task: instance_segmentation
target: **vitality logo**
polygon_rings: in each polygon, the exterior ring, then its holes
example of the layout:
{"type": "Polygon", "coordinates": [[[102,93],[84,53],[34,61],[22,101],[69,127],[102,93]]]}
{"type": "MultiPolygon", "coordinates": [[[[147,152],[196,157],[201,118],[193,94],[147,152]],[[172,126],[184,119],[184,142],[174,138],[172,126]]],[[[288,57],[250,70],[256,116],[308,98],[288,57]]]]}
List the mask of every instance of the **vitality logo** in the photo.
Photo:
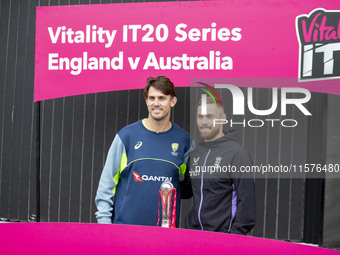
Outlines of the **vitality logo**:
{"type": "Polygon", "coordinates": [[[296,27],[298,40],[300,45],[299,68],[299,76],[300,80],[308,80],[340,78],[340,11],[327,11],[323,9],[315,9],[308,15],[301,15],[296,18],[296,27]]]}

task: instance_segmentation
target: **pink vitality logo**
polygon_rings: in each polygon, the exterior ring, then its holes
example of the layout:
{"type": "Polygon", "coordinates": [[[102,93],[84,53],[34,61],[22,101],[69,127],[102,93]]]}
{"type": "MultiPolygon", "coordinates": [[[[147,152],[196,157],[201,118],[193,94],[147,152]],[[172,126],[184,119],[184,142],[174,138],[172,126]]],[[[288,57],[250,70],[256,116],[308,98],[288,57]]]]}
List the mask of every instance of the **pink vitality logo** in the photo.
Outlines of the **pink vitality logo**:
{"type": "Polygon", "coordinates": [[[300,80],[316,80],[340,78],[340,10],[334,11],[327,11],[323,9],[315,9],[308,15],[301,15],[296,18],[296,24],[297,34],[300,46],[299,69],[299,76],[300,80]]]}

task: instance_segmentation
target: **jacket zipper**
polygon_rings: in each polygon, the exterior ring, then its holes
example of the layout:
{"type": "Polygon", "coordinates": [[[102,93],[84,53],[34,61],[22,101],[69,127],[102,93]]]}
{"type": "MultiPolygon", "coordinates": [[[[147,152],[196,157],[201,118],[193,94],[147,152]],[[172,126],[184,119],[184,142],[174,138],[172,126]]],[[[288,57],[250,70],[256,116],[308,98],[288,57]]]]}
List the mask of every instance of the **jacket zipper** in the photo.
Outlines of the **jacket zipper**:
{"type": "Polygon", "coordinates": [[[203,227],[201,220],[201,212],[203,201],[203,170],[205,167],[207,160],[208,157],[211,151],[211,149],[209,149],[204,161],[204,162],[201,173],[201,195],[200,204],[198,212],[198,218],[201,228],[202,232],[204,230],[203,227]]]}

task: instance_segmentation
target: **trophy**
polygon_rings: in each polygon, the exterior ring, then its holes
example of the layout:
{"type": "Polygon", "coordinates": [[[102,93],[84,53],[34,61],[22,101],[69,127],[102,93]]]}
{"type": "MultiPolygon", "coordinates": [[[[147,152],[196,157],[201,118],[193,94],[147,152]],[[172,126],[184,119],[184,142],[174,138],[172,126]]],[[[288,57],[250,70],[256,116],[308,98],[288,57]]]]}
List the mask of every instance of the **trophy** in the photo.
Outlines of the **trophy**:
{"type": "MultiPolygon", "coordinates": [[[[171,182],[163,182],[161,185],[159,192],[161,204],[162,218],[161,227],[171,228],[175,228],[176,216],[176,190],[171,182]]],[[[159,223],[159,218],[158,220],[157,227],[159,223]]]]}

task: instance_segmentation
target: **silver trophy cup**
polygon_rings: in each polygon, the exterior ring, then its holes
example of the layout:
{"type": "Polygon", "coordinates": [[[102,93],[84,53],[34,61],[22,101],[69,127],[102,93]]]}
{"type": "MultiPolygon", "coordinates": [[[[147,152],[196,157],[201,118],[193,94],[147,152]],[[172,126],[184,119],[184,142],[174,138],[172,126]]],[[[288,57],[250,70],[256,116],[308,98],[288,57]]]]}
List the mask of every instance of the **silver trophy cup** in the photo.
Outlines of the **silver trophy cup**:
{"type": "Polygon", "coordinates": [[[162,198],[162,220],[161,227],[167,227],[167,228],[171,227],[171,209],[172,201],[173,197],[172,194],[169,194],[174,187],[172,183],[170,182],[163,182],[161,185],[160,189],[162,198]]]}

